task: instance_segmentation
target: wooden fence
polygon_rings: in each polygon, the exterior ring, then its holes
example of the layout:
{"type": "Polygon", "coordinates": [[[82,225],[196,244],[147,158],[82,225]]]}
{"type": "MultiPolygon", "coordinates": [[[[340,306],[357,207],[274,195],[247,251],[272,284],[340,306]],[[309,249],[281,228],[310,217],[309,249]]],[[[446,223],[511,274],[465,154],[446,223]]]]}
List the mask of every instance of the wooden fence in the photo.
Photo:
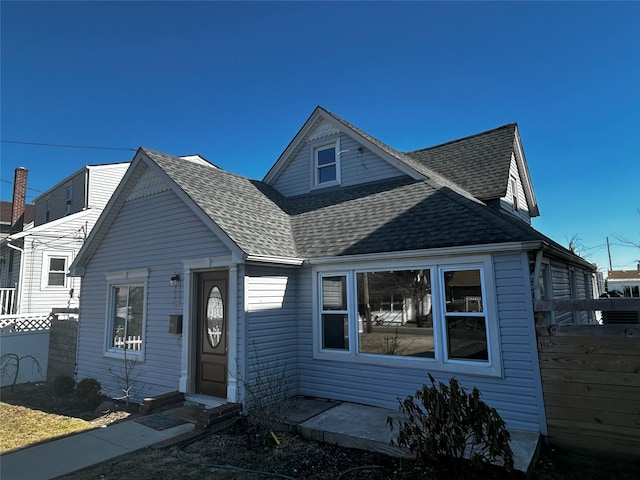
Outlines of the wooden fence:
{"type": "MultiPolygon", "coordinates": [[[[581,325],[551,326],[540,323],[537,327],[539,357],[549,437],[551,443],[563,447],[603,451],[612,453],[640,455],[640,325],[581,325]]],[[[573,306],[561,301],[534,302],[536,311],[563,310],[583,310],[587,307],[615,311],[626,311],[640,310],[640,299],[607,299],[603,300],[572,301],[573,306]]]]}

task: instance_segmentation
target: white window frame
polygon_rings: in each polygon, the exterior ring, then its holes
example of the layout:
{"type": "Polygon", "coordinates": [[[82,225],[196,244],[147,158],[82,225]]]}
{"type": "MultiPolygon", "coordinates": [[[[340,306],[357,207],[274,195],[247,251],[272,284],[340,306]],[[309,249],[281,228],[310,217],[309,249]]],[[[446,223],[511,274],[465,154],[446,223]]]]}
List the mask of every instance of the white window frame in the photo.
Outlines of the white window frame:
{"type": "MultiPolygon", "coordinates": [[[[43,254],[41,278],[41,290],[60,290],[67,289],[69,285],[68,269],[73,259],[73,252],[67,251],[51,251],[44,251],[43,254]],[[61,258],[65,259],[64,281],[64,285],[49,285],[49,274],[51,273],[50,266],[51,259],[57,259],[61,258]]],[[[56,273],[60,273],[62,271],[55,271],[56,273]]]]}
{"type": "Polygon", "coordinates": [[[323,265],[313,267],[313,321],[314,325],[313,346],[313,355],[315,359],[358,363],[390,367],[409,368],[458,374],[466,374],[497,377],[502,377],[502,362],[501,355],[498,312],[492,260],[490,256],[480,256],[461,259],[426,259],[422,261],[412,260],[389,262],[384,261],[350,264],[349,268],[323,265]],[[434,347],[434,357],[395,356],[369,353],[359,353],[359,348],[356,273],[402,270],[424,270],[429,268],[432,291],[432,304],[434,347]],[[444,316],[444,291],[441,270],[452,270],[480,269],[486,324],[488,360],[448,359],[446,350],[447,346],[444,316]],[[349,321],[349,348],[346,350],[322,349],[322,321],[321,312],[322,290],[321,277],[347,275],[347,309],[349,321]]]}
{"type": "Polygon", "coordinates": [[[341,184],[340,146],[339,137],[332,140],[314,144],[311,149],[312,177],[312,189],[323,188],[339,185],[341,184]],[[334,163],[323,166],[322,167],[318,165],[318,152],[334,147],[335,153],[334,163]],[[336,173],[336,178],[333,180],[321,183],[319,177],[320,177],[319,172],[321,168],[325,168],[331,165],[335,165],[336,173]]]}
{"type": "Polygon", "coordinates": [[[124,349],[116,348],[111,346],[112,342],[113,323],[114,321],[113,315],[115,298],[115,287],[136,286],[140,286],[144,287],[143,302],[142,333],[142,341],[140,350],[134,350],[128,349],[126,354],[128,359],[134,359],[138,361],[143,361],[145,356],[146,340],[147,306],[148,296],[148,285],[149,269],[139,269],[130,271],[110,272],[106,274],[107,286],[106,296],[107,302],[107,306],[105,314],[105,324],[103,356],[118,359],[124,359],[125,355],[124,349]]]}

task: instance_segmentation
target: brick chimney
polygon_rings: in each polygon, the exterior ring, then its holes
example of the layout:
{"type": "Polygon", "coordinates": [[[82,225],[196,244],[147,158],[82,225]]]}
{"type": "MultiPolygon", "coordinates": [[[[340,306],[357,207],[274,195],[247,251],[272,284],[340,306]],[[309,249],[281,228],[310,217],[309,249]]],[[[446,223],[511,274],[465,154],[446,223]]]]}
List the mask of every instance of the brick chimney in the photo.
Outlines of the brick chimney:
{"type": "Polygon", "coordinates": [[[11,225],[11,231],[14,233],[22,231],[24,223],[24,219],[26,200],[26,194],[28,170],[23,167],[17,167],[15,170],[13,191],[11,225]]]}

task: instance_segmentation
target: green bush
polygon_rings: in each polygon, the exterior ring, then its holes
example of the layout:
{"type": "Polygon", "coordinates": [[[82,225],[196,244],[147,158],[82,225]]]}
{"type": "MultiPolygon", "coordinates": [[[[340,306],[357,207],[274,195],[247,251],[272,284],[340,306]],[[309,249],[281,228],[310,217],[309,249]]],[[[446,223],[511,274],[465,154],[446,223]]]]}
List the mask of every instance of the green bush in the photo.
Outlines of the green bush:
{"type": "Polygon", "coordinates": [[[74,400],[77,404],[84,405],[96,405],[102,400],[101,389],[101,385],[95,378],[86,378],[77,383],[74,393],[74,400]]]}
{"type": "Polygon", "coordinates": [[[71,394],[74,390],[75,385],[75,381],[70,376],[66,375],[59,375],[54,378],[53,384],[53,390],[55,394],[59,396],[71,394]]]}
{"type": "MultiPolygon", "coordinates": [[[[430,374],[431,385],[424,385],[412,396],[400,399],[397,442],[392,441],[392,445],[407,448],[416,455],[417,460],[425,464],[431,463],[439,468],[453,468],[453,473],[457,478],[467,477],[465,471],[469,464],[475,472],[487,471],[493,464],[500,463],[508,472],[513,470],[513,454],[509,444],[510,436],[505,423],[496,410],[490,407],[480,399],[480,392],[474,387],[470,394],[462,388],[455,378],[451,378],[448,386],[442,383],[437,384],[430,374]]],[[[395,422],[394,418],[389,417],[386,421],[393,432],[395,422]]]]}

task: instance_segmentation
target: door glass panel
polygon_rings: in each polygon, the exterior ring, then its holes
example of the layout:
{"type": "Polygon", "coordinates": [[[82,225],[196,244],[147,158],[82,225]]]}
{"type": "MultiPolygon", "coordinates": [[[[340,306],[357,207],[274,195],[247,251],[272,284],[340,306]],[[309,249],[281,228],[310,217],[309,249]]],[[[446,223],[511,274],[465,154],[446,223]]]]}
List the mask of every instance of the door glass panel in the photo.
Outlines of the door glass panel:
{"type": "Polygon", "coordinates": [[[211,347],[216,348],[221,342],[224,331],[224,307],[221,293],[218,287],[213,287],[209,294],[207,305],[207,309],[206,336],[211,347]]]}

